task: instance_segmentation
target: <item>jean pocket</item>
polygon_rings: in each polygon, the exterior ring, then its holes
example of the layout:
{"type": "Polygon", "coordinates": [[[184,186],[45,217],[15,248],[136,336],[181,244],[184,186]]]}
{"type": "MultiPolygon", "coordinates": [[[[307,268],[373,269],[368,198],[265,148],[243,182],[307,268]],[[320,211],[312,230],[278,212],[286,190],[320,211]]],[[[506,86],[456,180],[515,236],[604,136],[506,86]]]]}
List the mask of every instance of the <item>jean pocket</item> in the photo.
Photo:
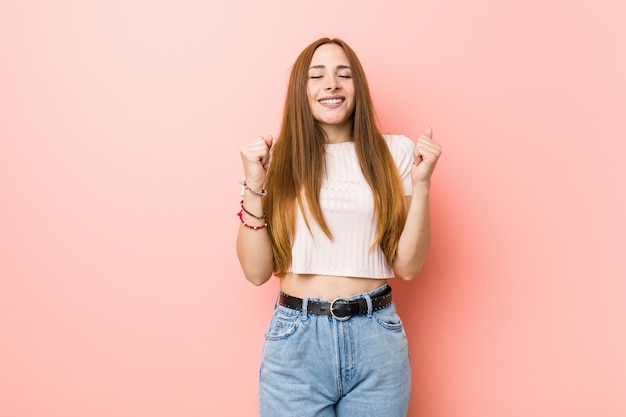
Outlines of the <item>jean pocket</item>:
{"type": "Polygon", "coordinates": [[[266,340],[278,340],[285,339],[292,335],[297,329],[301,321],[301,314],[289,314],[284,312],[279,306],[274,312],[268,328],[265,334],[266,340]]]}
{"type": "Polygon", "coordinates": [[[387,307],[377,311],[373,313],[373,316],[376,320],[383,328],[394,331],[403,331],[403,324],[397,312],[394,304],[392,304],[387,307]]]}

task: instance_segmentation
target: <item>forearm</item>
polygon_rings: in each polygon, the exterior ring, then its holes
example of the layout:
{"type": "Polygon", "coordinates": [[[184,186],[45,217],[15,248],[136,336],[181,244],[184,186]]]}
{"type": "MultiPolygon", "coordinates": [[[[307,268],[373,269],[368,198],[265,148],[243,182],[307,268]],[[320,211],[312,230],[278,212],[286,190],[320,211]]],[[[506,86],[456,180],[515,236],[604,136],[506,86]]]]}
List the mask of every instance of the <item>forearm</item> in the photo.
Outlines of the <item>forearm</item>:
{"type": "Polygon", "coordinates": [[[413,189],[413,193],[409,200],[409,206],[405,225],[399,241],[397,251],[393,263],[393,268],[396,275],[405,280],[412,280],[420,271],[424,263],[430,244],[431,233],[430,226],[430,206],[429,202],[430,186],[429,182],[417,184],[413,189]]]}
{"type": "MultiPolygon", "coordinates": [[[[262,228],[255,230],[241,224],[237,237],[237,252],[238,258],[245,276],[250,282],[256,285],[260,285],[268,281],[273,273],[273,255],[271,242],[266,228],[262,228]]],[[[251,213],[259,217],[263,211],[262,203],[260,197],[254,196],[246,192],[244,198],[243,206],[251,213]]],[[[261,226],[265,223],[265,219],[258,219],[244,212],[242,214],[244,222],[251,226],[261,226]]]]}

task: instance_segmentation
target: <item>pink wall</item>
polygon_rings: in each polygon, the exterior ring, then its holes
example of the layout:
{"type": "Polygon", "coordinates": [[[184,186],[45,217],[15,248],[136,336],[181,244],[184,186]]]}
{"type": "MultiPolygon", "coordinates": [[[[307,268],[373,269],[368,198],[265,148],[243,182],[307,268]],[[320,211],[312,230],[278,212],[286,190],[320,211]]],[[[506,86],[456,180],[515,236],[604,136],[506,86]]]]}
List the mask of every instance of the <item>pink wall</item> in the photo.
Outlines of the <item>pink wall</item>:
{"type": "Polygon", "coordinates": [[[4,1],[0,7],[0,416],[91,417],[256,416],[257,374],[263,335],[277,287],[276,281],[257,289],[243,279],[234,252],[240,176],[239,144],[255,136],[278,131],[288,69],[300,49],[321,35],[340,36],[349,42],[362,57],[385,130],[417,137],[429,124],[444,147],[433,191],[434,244],[423,275],[412,284],[396,283],[399,305],[409,334],[415,381],[410,417],[616,417],[626,415],[626,356],[625,169],[622,162],[626,136],[626,4],[622,0],[505,2],[497,0],[387,1],[194,1],[4,1]]]}

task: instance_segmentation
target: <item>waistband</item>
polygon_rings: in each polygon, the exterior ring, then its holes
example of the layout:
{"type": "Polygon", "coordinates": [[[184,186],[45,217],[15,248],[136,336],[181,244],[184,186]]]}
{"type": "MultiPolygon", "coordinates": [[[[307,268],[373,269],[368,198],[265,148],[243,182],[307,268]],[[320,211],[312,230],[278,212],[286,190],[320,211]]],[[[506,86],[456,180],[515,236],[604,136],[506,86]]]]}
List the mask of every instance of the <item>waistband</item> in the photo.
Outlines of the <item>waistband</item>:
{"type": "Polygon", "coordinates": [[[368,314],[370,312],[381,310],[392,304],[392,291],[390,285],[386,285],[369,293],[358,296],[346,298],[338,298],[332,301],[326,301],[314,299],[303,299],[285,294],[281,290],[277,300],[277,304],[294,310],[303,311],[305,306],[307,313],[329,316],[341,321],[347,320],[352,316],[368,314]]]}

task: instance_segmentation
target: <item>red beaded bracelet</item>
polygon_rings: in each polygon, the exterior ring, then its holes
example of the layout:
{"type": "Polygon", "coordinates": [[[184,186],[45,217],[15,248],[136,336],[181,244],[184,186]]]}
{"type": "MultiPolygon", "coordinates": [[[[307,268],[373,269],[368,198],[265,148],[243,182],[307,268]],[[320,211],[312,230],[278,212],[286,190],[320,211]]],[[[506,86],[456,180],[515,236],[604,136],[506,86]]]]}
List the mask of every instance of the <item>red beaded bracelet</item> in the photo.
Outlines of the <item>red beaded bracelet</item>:
{"type": "Polygon", "coordinates": [[[242,224],[246,227],[253,230],[257,230],[262,229],[267,227],[268,225],[266,222],[262,225],[258,226],[254,226],[246,223],[243,218],[243,210],[240,210],[237,214],[237,215],[240,219],[242,224]]]}

